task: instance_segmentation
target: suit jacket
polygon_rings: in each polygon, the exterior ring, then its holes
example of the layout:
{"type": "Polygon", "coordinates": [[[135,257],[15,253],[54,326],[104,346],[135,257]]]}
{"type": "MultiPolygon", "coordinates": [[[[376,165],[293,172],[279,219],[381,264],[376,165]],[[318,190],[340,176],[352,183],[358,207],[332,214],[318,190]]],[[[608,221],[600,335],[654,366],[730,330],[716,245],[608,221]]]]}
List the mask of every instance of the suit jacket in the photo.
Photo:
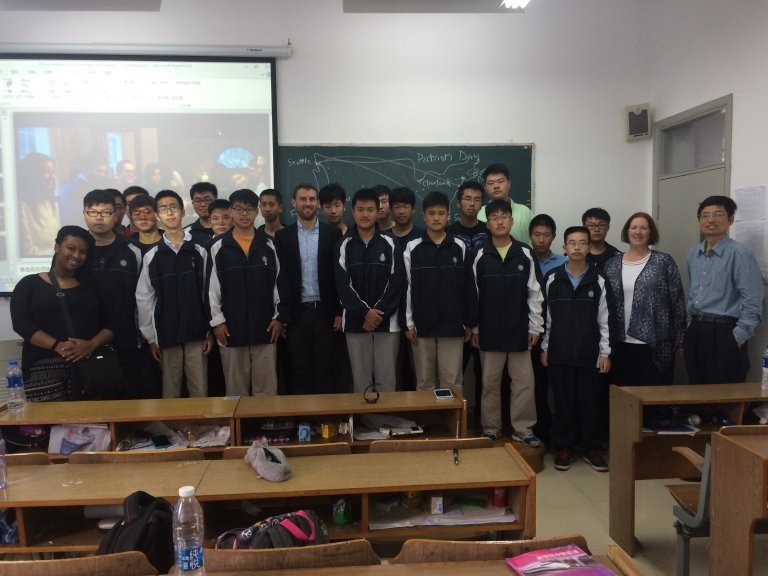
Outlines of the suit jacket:
{"type": "MultiPolygon", "coordinates": [[[[335,246],[342,236],[339,229],[320,221],[319,226],[318,259],[318,270],[320,294],[322,305],[329,317],[341,315],[341,307],[337,294],[334,272],[335,246]]],[[[294,222],[278,231],[275,237],[281,262],[287,271],[290,285],[290,300],[292,313],[291,317],[295,320],[300,312],[302,279],[301,274],[301,261],[298,236],[298,223],[294,222]]]]}

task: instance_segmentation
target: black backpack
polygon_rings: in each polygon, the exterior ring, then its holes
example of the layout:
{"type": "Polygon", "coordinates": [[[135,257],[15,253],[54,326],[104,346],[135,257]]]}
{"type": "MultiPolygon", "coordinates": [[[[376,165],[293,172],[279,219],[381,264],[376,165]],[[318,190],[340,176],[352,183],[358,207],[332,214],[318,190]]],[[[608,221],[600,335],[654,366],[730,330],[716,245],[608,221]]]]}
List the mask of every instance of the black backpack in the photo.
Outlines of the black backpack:
{"type": "Polygon", "coordinates": [[[136,491],[123,500],[123,519],[112,527],[103,537],[96,554],[100,555],[128,551],[142,551],[153,566],[161,573],[167,573],[175,561],[172,528],[173,507],[165,498],[156,498],[142,491],[136,491]]]}
{"type": "Polygon", "coordinates": [[[327,529],[321,518],[313,510],[301,510],[296,512],[270,517],[244,529],[235,529],[227,531],[219,536],[215,545],[216,549],[238,549],[283,548],[308,546],[318,544],[324,544],[329,542],[327,529]]]}

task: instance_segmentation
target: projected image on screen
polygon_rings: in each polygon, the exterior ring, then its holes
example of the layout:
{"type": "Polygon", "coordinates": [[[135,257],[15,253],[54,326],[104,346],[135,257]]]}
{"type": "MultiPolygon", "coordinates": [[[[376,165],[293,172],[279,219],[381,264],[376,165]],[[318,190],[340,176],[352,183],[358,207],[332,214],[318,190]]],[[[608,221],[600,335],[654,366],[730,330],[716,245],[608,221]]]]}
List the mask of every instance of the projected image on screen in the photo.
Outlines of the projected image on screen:
{"type": "Polygon", "coordinates": [[[97,187],[123,190],[132,184],[144,187],[153,195],[163,188],[177,191],[187,202],[185,224],[197,218],[187,194],[191,184],[204,180],[217,184],[221,198],[242,187],[260,191],[273,185],[274,115],[272,107],[274,88],[273,62],[233,61],[174,61],[97,59],[93,60],[32,59],[0,60],[0,225],[0,292],[10,292],[18,279],[27,274],[49,269],[57,229],[66,224],[83,225],[83,196],[97,187]]]}

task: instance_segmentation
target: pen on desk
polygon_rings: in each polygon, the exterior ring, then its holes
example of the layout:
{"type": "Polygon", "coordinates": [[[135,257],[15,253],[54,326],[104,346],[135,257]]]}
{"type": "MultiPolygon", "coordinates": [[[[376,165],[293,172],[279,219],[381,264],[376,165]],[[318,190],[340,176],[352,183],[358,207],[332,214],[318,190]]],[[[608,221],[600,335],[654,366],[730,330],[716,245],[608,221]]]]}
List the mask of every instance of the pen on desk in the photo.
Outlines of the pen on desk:
{"type": "Polygon", "coordinates": [[[454,463],[455,465],[459,465],[459,462],[458,449],[453,449],[453,453],[454,463]]]}

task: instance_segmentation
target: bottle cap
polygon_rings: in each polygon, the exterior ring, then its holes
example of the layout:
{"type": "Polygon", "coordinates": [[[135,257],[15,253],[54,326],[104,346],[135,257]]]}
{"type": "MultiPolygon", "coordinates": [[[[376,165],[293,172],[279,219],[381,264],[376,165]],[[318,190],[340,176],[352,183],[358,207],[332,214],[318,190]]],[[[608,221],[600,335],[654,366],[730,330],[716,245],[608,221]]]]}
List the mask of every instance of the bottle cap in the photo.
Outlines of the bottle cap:
{"type": "Polygon", "coordinates": [[[195,487],[193,486],[182,486],[184,487],[180,487],[178,493],[180,497],[185,498],[191,497],[194,496],[195,492],[195,487]]]}
{"type": "Polygon", "coordinates": [[[14,366],[18,366],[18,364],[17,360],[10,360],[8,363],[8,365],[9,367],[14,366]]]}

